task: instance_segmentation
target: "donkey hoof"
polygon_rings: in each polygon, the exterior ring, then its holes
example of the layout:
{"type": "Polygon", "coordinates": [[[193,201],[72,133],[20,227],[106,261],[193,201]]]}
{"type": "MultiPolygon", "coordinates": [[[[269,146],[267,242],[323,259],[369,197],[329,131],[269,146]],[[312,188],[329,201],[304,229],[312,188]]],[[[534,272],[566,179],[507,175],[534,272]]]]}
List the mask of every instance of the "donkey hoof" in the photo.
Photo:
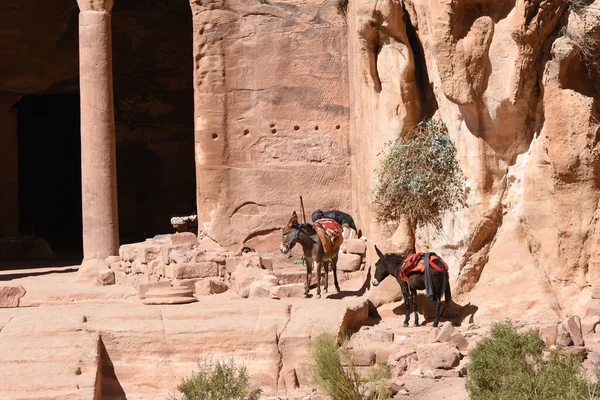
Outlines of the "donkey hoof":
{"type": "Polygon", "coordinates": [[[328,293],[328,289],[323,289],[323,293],[326,294],[328,293]]]}
{"type": "Polygon", "coordinates": [[[308,298],[308,296],[309,298],[308,293],[305,293],[303,297],[304,298],[308,298]]]}
{"type": "Polygon", "coordinates": [[[321,297],[320,293],[319,295],[318,293],[315,297],[316,299],[320,299],[321,297]]]}
{"type": "Polygon", "coordinates": [[[416,321],[414,324],[414,327],[418,327],[419,325],[418,321],[417,323],[416,321]]]}
{"type": "Polygon", "coordinates": [[[403,325],[403,327],[409,327],[409,323],[408,322],[404,322],[403,325]]]}
{"type": "Polygon", "coordinates": [[[440,323],[434,323],[431,325],[435,328],[437,328],[439,324],[440,323]]]}
{"type": "Polygon", "coordinates": [[[335,289],[336,289],[336,293],[339,293],[340,291],[340,290],[339,286],[336,286],[335,289]]]}

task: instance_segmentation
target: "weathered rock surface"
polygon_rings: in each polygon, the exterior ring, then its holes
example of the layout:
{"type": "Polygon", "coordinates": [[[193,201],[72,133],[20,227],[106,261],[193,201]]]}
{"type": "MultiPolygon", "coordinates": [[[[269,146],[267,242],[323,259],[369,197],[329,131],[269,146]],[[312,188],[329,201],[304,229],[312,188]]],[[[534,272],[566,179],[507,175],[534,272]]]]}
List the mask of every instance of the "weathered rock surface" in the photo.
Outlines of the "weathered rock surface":
{"type": "Polygon", "coordinates": [[[195,293],[198,297],[198,295],[206,295],[217,294],[221,293],[226,292],[229,288],[226,283],[218,279],[214,278],[208,278],[195,283],[195,293]]]}
{"type": "Polygon", "coordinates": [[[25,295],[26,291],[22,286],[18,285],[6,285],[2,284],[4,285],[0,285],[0,308],[18,307],[21,299],[25,295]]]}
{"type": "Polygon", "coordinates": [[[460,359],[460,353],[455,347],[446,343],[434,343],[432,344],[428,344],[417,346],[417,355],[420,369],[424,370],[435,369],[449,369],[458,366],[460,359]]]}

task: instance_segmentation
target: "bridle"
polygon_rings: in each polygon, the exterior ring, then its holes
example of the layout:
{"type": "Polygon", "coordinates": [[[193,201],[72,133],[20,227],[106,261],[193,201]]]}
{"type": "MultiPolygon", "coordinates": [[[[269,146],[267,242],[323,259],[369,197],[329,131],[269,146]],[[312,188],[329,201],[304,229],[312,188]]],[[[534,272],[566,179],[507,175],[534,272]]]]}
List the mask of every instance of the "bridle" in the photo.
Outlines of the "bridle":
{"type": "Polygon", "coordinates": [[[291,250],[295,245],[299,239],[301,233],[304,233],[312,242],[316,243],[316,242],[308,233],[304,231],[304,228],[306,224],[301,224],[297,225],[297,230],[293,237],[288,244],[288,248],[291,250]]]}

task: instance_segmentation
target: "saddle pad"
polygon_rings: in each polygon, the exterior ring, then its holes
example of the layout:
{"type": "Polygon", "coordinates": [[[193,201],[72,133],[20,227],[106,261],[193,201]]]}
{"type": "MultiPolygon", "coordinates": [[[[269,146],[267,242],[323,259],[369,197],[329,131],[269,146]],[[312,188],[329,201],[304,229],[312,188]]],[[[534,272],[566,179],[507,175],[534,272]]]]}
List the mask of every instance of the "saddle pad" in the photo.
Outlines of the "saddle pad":
{"type": "Polygon", "coordinates": [[[323,218],[315,221],[315,229],[323,246],[325,254],[328,256],[332,255],[337,252],[343,242],[343,229],[339,223],[332,219],[323,218]]]}
{"type": "MultiPolygon", "coordinates": [[[[421,252],[419,253],[414,253],[406,257],[405,261],[400,268],[399,274],[401,278],[404,282],[408,282],[408,276],[414,273],[419,273],[423,274],[425,272],[425,268],[424,257],[425,253],[421,252]]],[[[448,269],[447,265],[440,257],[433,253],[431,253],[429,258],[430,266],[440,273],[447,273],[448,269]]]]}

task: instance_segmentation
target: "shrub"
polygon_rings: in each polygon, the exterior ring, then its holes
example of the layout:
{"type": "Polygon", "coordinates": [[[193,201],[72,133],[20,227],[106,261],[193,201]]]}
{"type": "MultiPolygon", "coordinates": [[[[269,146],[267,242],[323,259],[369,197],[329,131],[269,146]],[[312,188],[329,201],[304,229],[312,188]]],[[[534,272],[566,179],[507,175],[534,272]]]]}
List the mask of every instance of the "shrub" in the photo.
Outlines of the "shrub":
{"type": "Polygon", "coordinates": [[[590,2],[587,0],[569,0],[569,5],[568,3],[569,10],[579,15],[581,15],[585,14],[586,10],[587,9],[590,2]]]}
{"type": "Polygon", "coordinates": [[[456,150],[448,135],[447,126],[440,120],[428,119],[421,122],[411,130],[409,134],[387,144],[388,150],[379,170],[376,171],[378,181],[373,196],[373,203],[377,218],[381,221],[399,221],[402,215],[407,215],[413,227],[429,224],[440,229],[444,212],[454,210],[459,206],[465,206],[465,178],[456,159],[456,150]]]}
{"type": "Polygon", "coordinates": [[[267,0],[257,0],[260,4],[269,5],[270,5],[270,2],[267,0]]]}
{"type": "Polygon", "coordinates": [[[177,389],[184,395],[180,398],[172,397],[172,400],[258,400],[261,392],[261,389],[249,390],[249,384],[247,372],[245,367],[234,364],[233,359],[227,363],[218,361],[214,364],[207,362],[203,364],[199,364],[199,372],[193,372],[191,377],[183,379],[177,389]]]}
{"type": "Polygon", "coordinates": [[[472,352],[467,375],[467,390],[471,400],[499,400],[503,399],[520,400],[559,400],[594,399],[599,398],[588,382],[581,374],[581,361],[572,355],[556,351],[552,352],[547,360],[543,358],[544,343],[537,332],[519,333],[510,323],[494,324],[490,337],[482,340],[472,352]]]}
{"type": "Polygon", "coordinates": [[[330,396],[332,400],[361,400],[361,396],[359,390],[360,379],[358,375],[357,370],[347,349],[345,346],[337,347],[332,336],[324,334],[316,338],[313,342],[311,352],[312,360],[310,371],[313,382],[319,386],[326,395],[330,396]],[[347,364],[347,372],[344,368],[342,364],[342,356],[347,364]]]}
{"type": "Polygon", "coordinates": [[[377,364],[371,371],[369,377],[365,381],[370,384],[374,394],[373,399],[376,400],[389,400],[392,396],[392,391],[389,385],[388,386],[387,381],[392,376],[390,367],[386,364],[377,364]]]}

